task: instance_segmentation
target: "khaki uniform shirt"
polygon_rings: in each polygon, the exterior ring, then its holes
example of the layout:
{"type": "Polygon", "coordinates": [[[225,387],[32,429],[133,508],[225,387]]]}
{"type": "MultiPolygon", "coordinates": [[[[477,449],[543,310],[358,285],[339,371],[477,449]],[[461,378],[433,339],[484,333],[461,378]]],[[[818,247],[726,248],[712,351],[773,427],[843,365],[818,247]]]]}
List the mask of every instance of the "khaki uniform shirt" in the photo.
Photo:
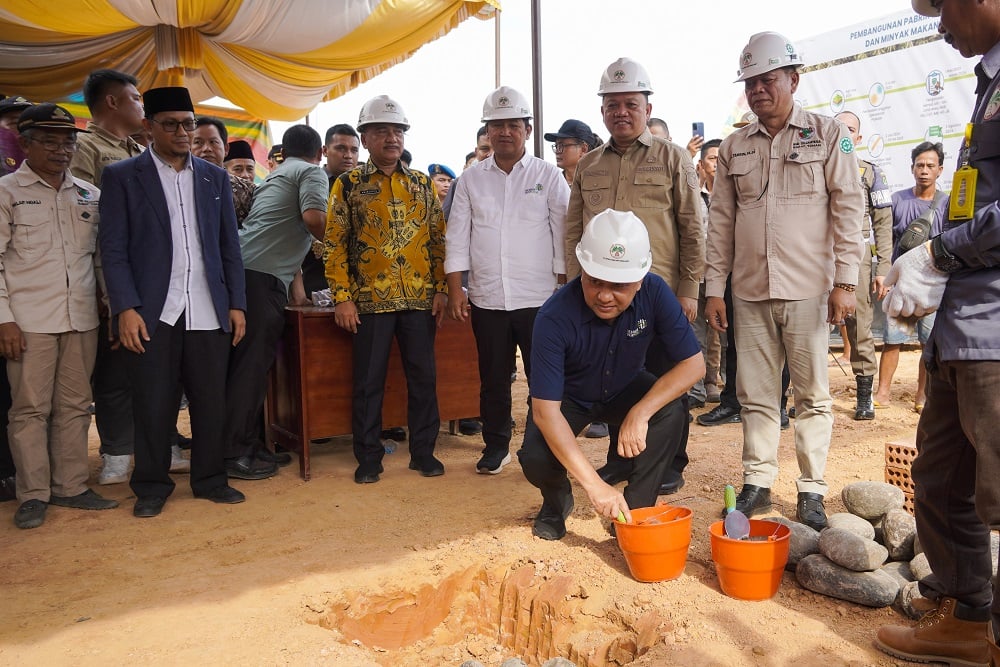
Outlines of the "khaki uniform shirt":
{"type": "Polygon", "coordinates": [[[76,177],[100,187],[101,183],[101,173],[106,165],[138,155],[143,151],[142,147],[130,137],[122,140],[90,121],[86,128],[91,134],[81,133],[77,135],[78,148],[72,159],[71,168],[76,177]]]}
{"type": "Polygon", "coordinates": [[[571,192],[566,221],[566,250],[567,278],[573,278],[581,272],[575,251],[586,226],[595,215],[607,209],[630,211],[642,220],[649,232],[652,254],[652,272],[664,279],[677,296],[698,298],[704,267],[704,231],[702,226],[700,184],[690,157],[686,150],[674,144],[654,137],[646,129],[623,154],[616,153],[610,141],[584,155],[578,165],[571,192]]]}
{"type": "Polygon", "coordinates": [[[856,284],[864,245],[861,228],[864,211],[864,196],[852,142],[844,126],[832,118],[804,111],[796,104],[785,127],[772,139],[763,126],[756,121],[728,136],[721,144],[710,209],[706,280],[706,296],[723,297],[727,276],[731,271],[733,295],[746,301],[810,299],[829,291],[834,283],[856,284]]]}
{"type": "Polygon", "coordinates": [[[24,162],[16,173],[0,178],[0,323],[16,322],[22,331],[34,333],[56,333],[90,331],[98,326],[98,317],[94,260],[97,242],[99,189],[75,177],[68,171],[58,191],[45,182],[24,162]]]}

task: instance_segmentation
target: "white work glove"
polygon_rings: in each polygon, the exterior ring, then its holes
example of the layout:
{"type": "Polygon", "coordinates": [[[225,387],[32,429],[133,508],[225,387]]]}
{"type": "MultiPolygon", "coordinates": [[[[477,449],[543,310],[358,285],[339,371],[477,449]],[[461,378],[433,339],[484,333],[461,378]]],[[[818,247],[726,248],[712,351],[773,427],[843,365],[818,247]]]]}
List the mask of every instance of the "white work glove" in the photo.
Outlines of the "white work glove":
{"type": "Polygon", "coordinates": [[[892,266],[885,281],[889,291],[883,303],[883,308],[887,315],[898,320],[922,317],[936,311],[940,304],[948,279],[948,274],[936,269],[930,250],[930,243],[927,242],[903,254],[892,266]]]}

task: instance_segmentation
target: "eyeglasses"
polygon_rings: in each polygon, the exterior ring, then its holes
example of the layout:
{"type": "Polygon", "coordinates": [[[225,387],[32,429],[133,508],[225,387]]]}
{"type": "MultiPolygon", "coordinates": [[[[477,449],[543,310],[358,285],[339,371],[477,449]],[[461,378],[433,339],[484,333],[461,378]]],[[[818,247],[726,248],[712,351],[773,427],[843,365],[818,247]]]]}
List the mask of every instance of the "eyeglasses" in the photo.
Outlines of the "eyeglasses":
{"type": "Polygon", "coordinates": [[[161,121],[151,118],[149,120],[160,125],[164,131],[171,134],[176,133],[179,127],[184,129],[187,132],[193,132],[197,127],[195,119],[187,119],[183,121],[179,121],[172,119],[161,121]]]}
{"type": "Polygon", "coordinates": [[[582,145],[581,142],[560,142],[558,143],[551,144],[551,148],[553,152],[557,154],[561,153],[565,150],[570,147],[574,147],[582,145]]]}
{"type": "Polygon", "coordinates": [[[68,153],[73,153],[77,151],[78,147],[78,143],[75,141],[59,142],[51,140],[40,140],[32,137],[30,140],[42,145],[44,149],[50,152],[55,152],[61,149],[62,150],[68,153]]]}

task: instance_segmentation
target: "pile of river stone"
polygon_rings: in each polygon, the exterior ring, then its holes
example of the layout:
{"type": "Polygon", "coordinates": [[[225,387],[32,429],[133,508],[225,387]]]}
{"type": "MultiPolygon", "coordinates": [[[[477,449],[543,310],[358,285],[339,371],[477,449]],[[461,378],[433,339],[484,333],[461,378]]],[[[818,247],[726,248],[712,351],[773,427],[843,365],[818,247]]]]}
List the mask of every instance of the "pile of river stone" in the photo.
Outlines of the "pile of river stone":
{"type": "MultiPolygon", "coordinates": [[[[848,512],[829,515],[828,528],[819,533],[806,525],[778,517],[765,518],[787,525],[791,529],[789,555],[786,569],[794,571],[800,585],[813,592],[871,607],[893,606],[899,611],[913,618],[919,617],[921,613],[913,609],[912,600],[920,595],[916,583],[931,572],[916,536],[915,519],[904,508],[905,496],[899,488],[883,482],[863,481],[850,484],[842,490],[842,499],[848,512]]],[[[992,533],[993,572],[997,566],[998,541],[996,533],[992,533]]]]}

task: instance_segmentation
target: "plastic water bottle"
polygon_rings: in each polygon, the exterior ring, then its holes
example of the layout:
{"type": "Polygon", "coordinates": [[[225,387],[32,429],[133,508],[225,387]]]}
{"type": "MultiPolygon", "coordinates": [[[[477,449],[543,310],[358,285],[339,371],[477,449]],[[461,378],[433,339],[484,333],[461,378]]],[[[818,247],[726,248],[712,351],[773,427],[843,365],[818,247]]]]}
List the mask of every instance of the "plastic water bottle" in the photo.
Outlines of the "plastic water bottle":
{"type": "Polygon", "coordinates": [[[391,454],[396,450],[397,446],[397,442],[393,440],[389,439],[382,439],[381,442],[386,454],[391,454]]]}

